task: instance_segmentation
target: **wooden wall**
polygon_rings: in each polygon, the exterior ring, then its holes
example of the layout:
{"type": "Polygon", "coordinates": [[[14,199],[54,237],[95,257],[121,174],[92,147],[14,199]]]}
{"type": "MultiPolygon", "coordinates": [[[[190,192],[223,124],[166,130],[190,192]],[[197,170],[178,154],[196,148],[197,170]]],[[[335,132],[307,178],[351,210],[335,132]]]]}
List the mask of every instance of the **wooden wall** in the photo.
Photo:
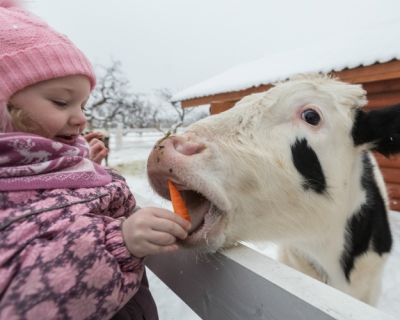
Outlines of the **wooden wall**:
{"type": "Polygon", "coordinates": [[[231,108],[235,105],[238,100],[232,100],[230,101],[220,101],[212,102],[210,105],[210,113],[211,115],[220,113],[227,110],[231,108]]]}

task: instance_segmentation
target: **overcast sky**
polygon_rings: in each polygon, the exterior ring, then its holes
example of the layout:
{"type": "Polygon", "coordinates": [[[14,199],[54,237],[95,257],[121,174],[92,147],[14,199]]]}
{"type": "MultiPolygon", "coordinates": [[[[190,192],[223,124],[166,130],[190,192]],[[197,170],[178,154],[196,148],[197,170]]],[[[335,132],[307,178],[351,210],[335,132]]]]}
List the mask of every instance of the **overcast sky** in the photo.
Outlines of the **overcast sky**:
{"type": "MultiPolygon", "coordinates": [[[[88,57],[94,65],[110,65],[112,59],[121,61],[123,70],[136,92],[150,93],[155,89],[167,87],[175,93],[225,71],[234,66],[267,56],[269,54],[293,49],[352,31],[380,25],[386,21],[400,19],[400,0],[203,0],[27,0],[26,7],[49,23],[52,27],[68,36],[88,57]]],[[[393,41],[398,41],[399,35],[393,34],[393,41]]]]}

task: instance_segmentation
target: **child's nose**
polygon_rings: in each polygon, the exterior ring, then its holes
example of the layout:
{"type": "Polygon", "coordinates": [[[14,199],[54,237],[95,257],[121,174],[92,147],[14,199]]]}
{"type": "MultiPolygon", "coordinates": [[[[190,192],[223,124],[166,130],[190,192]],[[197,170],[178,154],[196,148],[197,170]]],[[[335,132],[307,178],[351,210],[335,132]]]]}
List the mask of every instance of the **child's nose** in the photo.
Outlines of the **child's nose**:
{"type": "Polygon", "coordinates": [[[73,126],[82,126],[86,125],[87,121],[86,117],[82,109],[81,110],[80,107],[78,112],[74,112],[70,118],[70,125],[73,126]]]}

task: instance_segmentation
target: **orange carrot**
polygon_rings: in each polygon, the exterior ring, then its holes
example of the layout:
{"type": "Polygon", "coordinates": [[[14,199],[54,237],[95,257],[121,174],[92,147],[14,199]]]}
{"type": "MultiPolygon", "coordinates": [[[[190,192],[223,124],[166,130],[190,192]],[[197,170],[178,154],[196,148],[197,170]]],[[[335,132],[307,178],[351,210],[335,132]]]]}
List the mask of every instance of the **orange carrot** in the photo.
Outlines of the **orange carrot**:
{"type": "Polygon", "coordinates": [[[182,197],[178,190],[177,189],[169,179],[168,181],[170,195],[174,211],[177,214],[183,218],[190,222],[190,218],[189,214],[182,197]]]}

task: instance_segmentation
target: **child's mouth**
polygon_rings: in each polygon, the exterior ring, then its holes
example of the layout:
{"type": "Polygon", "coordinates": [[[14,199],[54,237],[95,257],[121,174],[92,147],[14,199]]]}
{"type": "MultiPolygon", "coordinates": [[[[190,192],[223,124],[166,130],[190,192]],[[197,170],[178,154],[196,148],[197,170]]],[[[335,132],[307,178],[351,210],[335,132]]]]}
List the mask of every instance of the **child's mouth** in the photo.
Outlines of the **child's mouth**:
{"type": "Polygon", "coordinates": [[[63,143],[71,145],[75,141],[76,137],[76,135],[58,135],[57,137],[56,135],[56,140],[63,143]]]}

